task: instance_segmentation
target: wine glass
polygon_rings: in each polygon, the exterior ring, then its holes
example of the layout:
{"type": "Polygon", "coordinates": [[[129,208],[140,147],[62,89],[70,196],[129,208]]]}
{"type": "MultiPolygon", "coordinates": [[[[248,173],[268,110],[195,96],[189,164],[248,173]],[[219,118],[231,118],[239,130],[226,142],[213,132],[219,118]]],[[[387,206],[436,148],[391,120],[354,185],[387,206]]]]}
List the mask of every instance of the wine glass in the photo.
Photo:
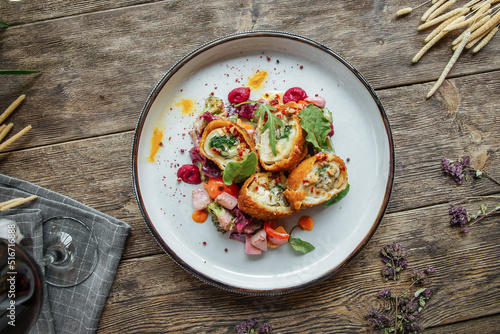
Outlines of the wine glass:
{"type": "Polygon", "coordinates": [[[45,268],[45,281],[50,285],[60,287],[70,287],[81,283],[87,279],[93,272],[98,262],[98,243],[96,237],[89,227],[79,220],[71,217],[54,217],[47,220],[43,223],[43,233],[44,255],[42,264],[45,268]]]}
{"type": "Polygon", "coordinates": [[[16,333],[27,333],[35,323],[40,313],[43,301],[44,291],[44,278],[40,267],[35,261],[28,251],[22,246],[14,242],[10,243],[8,239],[0,238],[0,332],[5,334],[16,333]]]}

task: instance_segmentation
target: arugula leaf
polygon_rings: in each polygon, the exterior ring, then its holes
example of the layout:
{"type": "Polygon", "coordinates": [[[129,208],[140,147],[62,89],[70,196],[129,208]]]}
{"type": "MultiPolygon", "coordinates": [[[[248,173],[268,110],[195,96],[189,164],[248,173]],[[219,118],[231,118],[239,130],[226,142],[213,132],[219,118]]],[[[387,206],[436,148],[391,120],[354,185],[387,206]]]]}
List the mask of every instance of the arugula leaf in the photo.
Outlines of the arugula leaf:
{"type": "Polygon", "coordinates": [[[258,120],[260,118],[264,121],[267,114],[267,121],[262,130],[262,134],[269,128],[269,141],[272,151],[275,157],[277,155],[276,146],[276,130],[275,123],[282,127],[284,126],[283,121],[271,112],[277,110],[275,107],[268,105],[255,101],[245,101],[235,106],[237,107],[243,104],[252,103],[256,103],[259,107],[255,111],[255,116],[258,120]]]}
{"type": "Polygon", "coordinates": [[[326,202],[322,204],[324,207],[328,207],[338,202],[346,196],[349,191],[350,187],[349,183],[347,186],[347,187],[336,195],[326,202]]]}
{"type": "Polygon", "coordinates": [[[304,241],[298,238],[294,238],[290,237],[288,240],[288,241],[294,250],[299,251],[304,253],[308,253],[314,250],[315,248],[313,245],[306,241],[304,241]]]}
{"type": "Polygon", "coordinates": [[[231,185],[234,181],[234,183],[238,183],[242,182],[252,175],[256,172],[257,164],[257,157],[254,152],[250,152],[243,161],[237,162],[232,161],[227,164],[223,173],[223,182],[227,185],[231,185]]]}
{"type": "Polygon", "coordinates": [[[307,135],[306,141],[312,143],[317,150],[321,152],[327,151],[328,152],[332,150],[330,141],[327,134],[331,131],[330,123],[320,108],[313,105],[314,104],[310,104],[299,113],[301,121],[301,127],[306,131],[307,135]]]}

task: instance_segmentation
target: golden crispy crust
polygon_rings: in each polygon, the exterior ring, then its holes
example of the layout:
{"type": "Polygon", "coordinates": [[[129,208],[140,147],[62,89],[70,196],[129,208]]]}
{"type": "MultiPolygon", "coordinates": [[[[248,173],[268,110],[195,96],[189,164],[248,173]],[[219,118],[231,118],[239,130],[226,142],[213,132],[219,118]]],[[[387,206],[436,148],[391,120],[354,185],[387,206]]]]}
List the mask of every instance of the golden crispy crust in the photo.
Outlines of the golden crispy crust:
{"type": "Polygon", "coordinates": [[[302,161],[290,174],[288,178],[288,188],[284,192],[285,196],[295,210],[299,210],[326,202],[331,198],[347,187],[348,176],[344,161],[339,157],[330,153],[319,153],[302,161]],[[317,161],[325,161],[338,163],[340,170],[340,174],[339,179],[342,178],[342,183],[335,189],[330,192],[328,197],[326,197],[313,203],[306,203],[305,201],[307,194],[303,189],[303,183],[309,173],[317,161]]]}
{"type": "Polygon", "coordinates": [[[300,163],[307,153],[307,145],[305,139],[305,131],[301,128],[300,124],[300,120],[297,115],[293,115],[292,119],[296,120],[294,125],[296,130],[297,135],[294,139],[292,145],[293,145],[290,156],[288,158],[272,164],[267,164],[261,160],[261,164],[264,169],[270,171],[284,171],[292,169],[300,163]]]}
{"type": "MultiPolygon", "coordinates": [[[[243,127],[229,120],[225,119],[217,119],[210,122],[205,128],[202,135],[199,146],[201,154],[205,157],[211,160],[218,165],[221,170],[224,170],[224,166],[218,161],[212,159],[210,155],[205,152],[205,142],[208,135],[214,130],[221,128],[229,128],[234,127],[237,132],[240,133],[243,138],[248,145],[251,151],[255,152],[258,160],[258,155],[255,148],[255,142],[254,140],[243,127]]],[[[257,171],[260,170],[258,162],[257,164],[257,171]]]]}
{"type": "Polygon", "coordinates": [[[273,173],[256,173],[246,180],[240,190],[238,198],[238,207],[244,212],[256,218],[264,220],[271,220],[286,217],[294,213],[294,210],[288,206],[272,207],[264,204],[258,203],[258,201],[255,197],[255,191],[251,188],[257,187],[256,178],[269,178],[274,177],[273,173]]]}

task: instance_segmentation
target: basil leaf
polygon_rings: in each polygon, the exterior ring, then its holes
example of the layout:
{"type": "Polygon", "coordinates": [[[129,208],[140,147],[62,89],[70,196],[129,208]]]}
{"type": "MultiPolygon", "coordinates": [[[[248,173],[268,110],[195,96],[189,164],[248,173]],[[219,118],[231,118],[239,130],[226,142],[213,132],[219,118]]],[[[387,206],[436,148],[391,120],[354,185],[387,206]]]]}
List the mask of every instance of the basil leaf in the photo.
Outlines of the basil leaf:
{"type": "Polygon", "coordinates": [[[311,142],[318,151],[331,151],[331,144],[328,137],[328,134],[331,130],[330,123],[324,115],[323,111],[318,107],[310,104],[300,112],[299,116],[301,120],[301,127],[305,130],[307,134],[306,141],[311,142]]]}
{"type": "Polygon", "coordinates": [[[314,250],[315,248],[313,245],[306,241],[304,241],[298,238],[294,238],[290,237],[288,240],[288,241],[294,250],[305,253],[308,253],[314,250]]]}
{"type": "Polygon", "coordinates": [[[242,182],[255,173],[257,168],[257,157],[254,152],[250,152],[243,161],[237,162],[232,161],[227,164],[223,173],[223,182],[227,185],[231,185],[234,181],[234,183],[238,183],[242,182]]]}
{"type": "Polygon", "coordinates": [[[324,207],[328,207],[338,202],[346,196],[349,191],[350,187],[349,183],[347,186],[347,187],[336,195],[326,202],[322,204],[324,207]]]}

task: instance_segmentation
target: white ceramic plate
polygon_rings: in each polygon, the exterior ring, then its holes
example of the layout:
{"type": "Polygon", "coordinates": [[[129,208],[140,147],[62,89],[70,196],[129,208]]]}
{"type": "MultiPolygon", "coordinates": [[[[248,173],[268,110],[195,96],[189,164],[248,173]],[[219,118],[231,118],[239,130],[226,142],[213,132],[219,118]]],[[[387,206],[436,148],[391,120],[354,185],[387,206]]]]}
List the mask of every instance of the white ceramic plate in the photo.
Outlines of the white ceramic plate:
{"type": "Polygon", "coordinates": [[[152,234],[167,253],[186,270],[204,281],[224,289],[251,294],[274,294],[285,293],[311,286],[331,276],[357,254],[373,234],[382,217],[388,202],[392,186],[394,162],[393,145],[389,124],[381,103],[372,88],[357,70],[338,54],[324,46],[307,38],[288,33],[269,31],[254,31],[225,36],[204,45],[184,57],[167,72],[151,93],[140,116],[135,133],[132,154],[132,170],[135,194],[143,217],[152,234]],[[297,253],[287,244],[257,256],[245,254],[244,245],[217,232],[210,219],[201,225],[192,220],[193,207],[191,193],[197,186],[176,181],[178,167],[191,162],[187,152],[193,145],[188,133],[196,117],[203,108],[205,99],[211,92],[227,101],[228,91],[246,84],[257,71],[269,73],[261,89],[252,89],[251,100],[270,90],[285,90],[296,85],[302,88],[311,96],[317,94],[325,98],[333,115],[335,131],[333,143],[337,155],[346,160],[351,191],[342,201],[328,208],[320,206],[301,211],[283,221],[288,231],[304,214],[313,217],[315,224],[313,231],[294,230],[294,235],[313,244],[317,248],[309,254],[297,253]],[[162,145],[153,162],[148,161],[154,128],[163,131],[162,145]]]}

